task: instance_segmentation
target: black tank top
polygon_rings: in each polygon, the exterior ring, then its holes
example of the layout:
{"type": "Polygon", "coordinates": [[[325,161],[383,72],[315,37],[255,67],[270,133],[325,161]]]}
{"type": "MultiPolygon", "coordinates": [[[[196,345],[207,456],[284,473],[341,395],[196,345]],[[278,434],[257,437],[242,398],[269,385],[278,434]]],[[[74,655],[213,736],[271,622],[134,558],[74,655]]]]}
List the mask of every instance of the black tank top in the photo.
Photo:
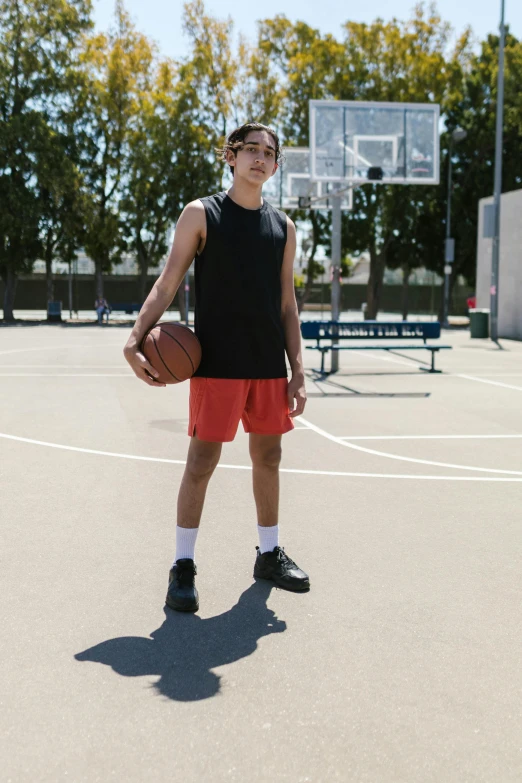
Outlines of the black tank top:
{"type": "Polygon", "coordinates": [[[287,235],[286,216],[265,201],[260,209],[252,210],[239,206],[224,192],[201,199],[205,209],[207,232],[205,247],[195,261],[195,332],[202,345],[202,361],[195,375],[202,377],[254,379],[287,377],[284,332],[281,317],[281,270],[287,235]]]}

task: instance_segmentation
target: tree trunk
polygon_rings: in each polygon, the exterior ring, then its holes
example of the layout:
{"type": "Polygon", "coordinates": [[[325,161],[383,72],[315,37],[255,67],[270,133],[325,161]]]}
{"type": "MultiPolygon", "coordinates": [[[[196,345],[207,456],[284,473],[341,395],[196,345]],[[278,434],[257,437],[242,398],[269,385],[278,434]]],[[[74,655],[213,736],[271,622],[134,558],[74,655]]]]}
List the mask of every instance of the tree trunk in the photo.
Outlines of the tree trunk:
{"type": "Polygon", "coordinates": [[[145,301],[147,294],[147,285],[148,263],[148,259],[140,254],[139,259],[140,277],[139,284],[140,302],[142,305],[145,301]]]}
{"type": "Polygon", "coordinates": [[[443,276],[443,281],[440,287],[440,298],[438,312],[438,321],[442,324],[444,317],[444,305],[445,285],[445,281],[443,276]]]}
{"type": "Polygon", "coordinates": [[[453,265],[452,273],[450,277],[449,290],[449,294],[448,317],[454,305],[453,298],[454,290],[457,285],[458,276],[460,274],[458,265],[453,265]]]}
{"type": "Polygon", "coordinates": [[[314,259],[310,259],[307,270],[307,277],[305,285],[299,292],[297,298],[298,313],[300,314],[302,311],[304,306],[308,300],[310,296],[312,287],[314,282],[314,277],[312,272],[313,260],[314,259]]]}
{"type": "Polygon", "coordinates": [[[54,301],[54,283],[52,271],[53,252],[52,241],[52,234],[49,230],[45,247],[46,282],[47,296],[47,302],[54,301]]]}
{"type": "Polygon", "coordinates": [[[50,263],[46,258],[46,282],[47,298],[47,302],[54,301],[54,283],[52,271],[52,259],[50,263]]]}
{"type": "Polygon", "coordinates": [[[402,297],[402,321],[408,321],[409,303],[409,283],[410,279],[411,271],[408,265],[403,265],[403,274],[402,297]]]}
{"type": "Polygon", "coordinates": [[[102,268],[102,260],[95,260],[95,276],[96,298],[103,298],[104,294],[104,284],[102,268]]]}
{"type": "Polygon", "coordinates": [[[308,260],[307,267],[307,277],[305,285],[301,292],[296,296],[298,309],[298,313],[301,313],[305,304],[309,299],[314,281],[314,269],[315,255],[318,247],[319,233],[317,222],[317,218],[315,213],[312,209],[310,212],[310,217],[312,224],[312,246],[308,260]]]}
{"type": "Polygon", "coordinates": [[[390,243],[394,237],[391,233],[385,240],[382,245],[379,253],[376,252],[375,245],[369,249],[370,255],[370,274],[367,291],[367,303],[366,318],[369,320],[376,320],[379,309],[382,291],[384,274],[386,266],[387,253],[390,243]]]}
{"type": "Polygon", "coordinates": [[[386,256],[385,252],[377,253],[374,249],[370,249],[370,275],[367,290],[367,299],[366,320],[375,320],[379,311],[385,266],[386,256]]]}
{"type": "Polygon", "coordinates": [[[440,323],[442,323],[444,319],[444,276],[442,279],[442,284],[440,287],[440,291],[439,312],[437,318],[439,319],[440,323]]]}
{"type": "Polygon", "coordinates": [[[185,278],[183,278],[182,282],[179,287],[177,295],[178,304],[180,315],[180,320],[186,323],[186,319],[185,294],[185,278]]]}
{"type": "Polygon", "coordinates": [[[4,311],[4,321],[8,322],[12,322],[15,320],[14,315],[14,303],[17,284],[18,280],[17,276],[10,267],[7,267],[6,274],[4,281],[5,285],[4,296],[4,303],[3,307],[4,311]]]}

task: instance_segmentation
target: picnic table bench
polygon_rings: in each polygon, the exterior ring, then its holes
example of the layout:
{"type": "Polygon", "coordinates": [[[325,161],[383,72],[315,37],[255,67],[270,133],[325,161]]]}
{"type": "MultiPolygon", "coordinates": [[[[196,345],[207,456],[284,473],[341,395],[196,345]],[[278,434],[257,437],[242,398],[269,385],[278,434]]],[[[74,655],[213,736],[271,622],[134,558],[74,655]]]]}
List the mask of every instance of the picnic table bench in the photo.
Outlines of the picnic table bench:
{"type": "Polygon", "coordinates": [[[441,331],[441,326],[439,322],[417,322],[399,321],[395,322],[373,321],[348,322],[342,321],[302,321],[301,326],[301,333],[304,340],[311,339],[316,341],[316,346],[306,346],[311,350],[319,350],[321,354],[321,374],[327,374],[324,368],[325,356],[329,351],[352,350],[383,350],[400,355],[400,351],[409,350],[427,350],[431,352],[431,363],[426,367],[422,365],[427,363],[414,359],[420,365],[419,369],[432,373],[442,372],[435,368],[435,353],[441,350],[452,349],[450,345],[428,344],[428,340],[439,339],[441,331]],[[362,340],[383,341],[382,344],[358,345],[339,345],[339,340],[362,340]],[[423,344],[394,344],[401,340],[410,341],[421,340],[423,344]],[[331,341],[326,346],[323,341],[331,341]]]}
{"type": "Polygon", "coordinates": [[[142,306],[142,303],[124,302],[119,302],[115,303],[109,303],[110,308],[111,312],[115,311],[119,312],[123,312],[127,314],[132,314],[135,312],[139,312],[142,306]]]}

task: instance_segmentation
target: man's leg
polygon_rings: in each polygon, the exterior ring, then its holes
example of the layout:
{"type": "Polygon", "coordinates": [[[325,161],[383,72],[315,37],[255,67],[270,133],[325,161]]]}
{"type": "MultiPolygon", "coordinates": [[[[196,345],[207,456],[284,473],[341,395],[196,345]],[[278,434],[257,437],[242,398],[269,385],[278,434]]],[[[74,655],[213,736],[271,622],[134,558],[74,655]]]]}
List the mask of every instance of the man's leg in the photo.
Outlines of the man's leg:
{"type": "Polygon", "coordinates": [[[180,611],[195,612],[199,607],[199,598],[195,583],[196,567],[194,561],[195,544],[200,522],[207,486],[218,462],[223,444],[199,440],[195,435],[191,440],[189,448],[186,467],[178,495],[176,537],[176,556],[169,575],[169,585],[165,602],[170,608],[180,611]]]}
{"type": "Polygon", "coordinates": [[[222,447],[222,443],[203,441],[194,436],[190,442],[185,470],[179,491],[177,507],[177,526],[187,529],[197,529],[200,523],[207,486],[220,458],[222,447]]]}
{"type": "Polygon", "coordinates": [[[257,511],[258,525],[266,528],[278,526],[279,494],[279,467],[281,459],[281,435],[263,435],[250,433],[249,438],[250,453],[253,469],[253,488],[257,511]]]}
{"type": "Polygon", "coordinates": [[[298,567],[279,546],[278,540],[279,484],[279,468],[281,457],[281,435],[263,435],[250,433],[250,452],[253,468],[253,486],[258,518],[258,531],[260,544],[254,569],[254,577],[267,579],[274,582],[281,588],[297,592],[309,591],[310,586],[309,576],[298,567]]]}

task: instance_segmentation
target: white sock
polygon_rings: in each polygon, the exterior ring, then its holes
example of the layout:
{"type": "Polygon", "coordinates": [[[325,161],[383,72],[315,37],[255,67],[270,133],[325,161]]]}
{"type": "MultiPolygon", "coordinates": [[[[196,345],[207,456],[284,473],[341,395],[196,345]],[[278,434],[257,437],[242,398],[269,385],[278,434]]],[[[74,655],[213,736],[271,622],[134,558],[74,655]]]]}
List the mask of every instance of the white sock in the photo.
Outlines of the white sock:
{"type": "Polygon", "coordinates": [[[195,546],[197,535],[200,528],[187,528],[176,526],[176,555],[174,565],[178,559],[188,558],[194,560],[195,546]]]}
{"type": "Polygon", "coordinates": [[[273,550],[278,544],[278,537],[279,529],[278,525],[267,527],[257,525],[260,544],[260,550],[261,554],[273,550]]]}

